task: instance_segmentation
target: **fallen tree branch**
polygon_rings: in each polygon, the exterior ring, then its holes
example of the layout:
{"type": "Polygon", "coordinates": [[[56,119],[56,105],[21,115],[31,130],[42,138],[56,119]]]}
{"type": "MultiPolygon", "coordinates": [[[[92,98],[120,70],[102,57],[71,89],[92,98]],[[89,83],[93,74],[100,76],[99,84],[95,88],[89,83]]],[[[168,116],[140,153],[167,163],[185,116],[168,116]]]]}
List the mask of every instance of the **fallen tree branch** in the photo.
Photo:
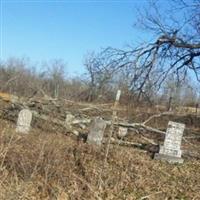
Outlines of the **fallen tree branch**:
{"type": "Polygon", "coordinates": [[[171,112],[164,112],[162,113],[161,113],[153,115],[147,119],[147,120],[142,123],[144,125],[145,125],[152,120],[152,119],[161,117],[162,116],[174,114],[171,112]]]}
{"type": "MultiPolygon", "coordinates": [[[[115,144],[125,146],[130,146],[140,148],[144,145],[140,143],[138,143],[130,142],[121,140],[117,140],[113,138],[111,138],[110,142],[112,143],[110,144],[115,144]]],[[[104,139],[104,144],[106,142],[104,139]]]]}
{"type": "MultiPolygon", "coordinates": [[[[32,111],[34,117],[41,119],[45,121],[47,121],[54,124],[59,125],[66,129],[66,131],[71,133],[77,136],[79,136],[79,132],[71,127],[71,126],[64,121],[60,120],[56,118],[51,118],[45,115],[40,114],[34,111],[32,111]]],[[[77,120],[77,119],[70,124],[79,124],[90,123],[90,119],[83,119],[77,120]]]]}
{"type": "Polygon", "coordinates": [[[185,150],[182,151],[183,156],[187,157],[191,157],[196,159],[200,159],[200,154],[197,152],[185,150]]]}
{"type": "MultiPolygon", "coordinates": [[[[145,144],[140,143],[136,143],[120,140],[116,140],[118,139],[111,138],[111,144],[116,145],[124,146],[128,147],[132,147],[137,148],[143,152],[147,152],[149,151],[150,153],[150,149],[146,148],[145,149],[145,144]]],[[[197,159],[200,159],[200,154],[197,152],[185,150],[182,150],[182,155],[185,157],[189,157],[197,159]]],[[[103,139],[103,143],[106,143],[105,139],[104,141],[103,139]]],[[[155,143],[155,145],[159,145],[157,144],[155,143]]],[[[156,152],[158,151],[154,151],[154,153],[156,152]]]]}
{"type": "Polygon", "coordinates": [[[140,136],[140,137],[149,143],[155,145],[157,145],[157,143],[156,143],[151,139],[145,137],[141,135],[140,136]]]}
{"type": "Polygon", "coordinates": [[[143,129],[153,132],[161,134],[164,134],[165,136],[165,132],[155,128],[148,126],[147,126],[142,123],[119,123],[114,125],[117,125],[129,128],[139,129],[143,129]]]}

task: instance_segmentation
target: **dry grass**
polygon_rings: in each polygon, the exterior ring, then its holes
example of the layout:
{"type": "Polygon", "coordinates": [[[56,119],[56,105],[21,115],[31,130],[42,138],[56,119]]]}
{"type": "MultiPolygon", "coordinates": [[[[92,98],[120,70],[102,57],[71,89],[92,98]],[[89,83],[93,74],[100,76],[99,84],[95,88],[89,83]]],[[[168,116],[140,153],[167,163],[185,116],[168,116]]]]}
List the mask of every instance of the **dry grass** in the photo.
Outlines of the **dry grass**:
{"type": "Polygon", "coordinates": [[[5,200],[22,200],[47,199],[51,200],[86,199],[125,199],[129,200],[142,199],[162,200],[165,199],[200,199],[200,161],[196,160],[186,160],[183,165],[172,165],[154,160],[147,154],[134,148],[112,146],[108,159],[108,164],[103,171],[102,180],[102,188],[98,188],[99,182],[99,175],[103,164],[104,152],[104,146],[100,149],[96,149],[82,142],[61,134],[47,133],[38,130],[34,130],[28,135],[19,135],[14,132],[14,127],[1,119],[0,124],[0,199],[5,200]]]}

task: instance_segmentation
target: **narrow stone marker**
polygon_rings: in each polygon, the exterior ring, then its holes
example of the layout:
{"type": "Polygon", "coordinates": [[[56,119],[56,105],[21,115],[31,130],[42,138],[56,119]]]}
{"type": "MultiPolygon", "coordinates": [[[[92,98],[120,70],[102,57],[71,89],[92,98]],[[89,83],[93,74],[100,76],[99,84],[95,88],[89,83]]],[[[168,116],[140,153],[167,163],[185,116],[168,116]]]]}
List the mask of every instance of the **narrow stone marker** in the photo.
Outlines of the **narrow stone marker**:
{"type": "Polygon", "coordinates": [[[29,132],[32,119],[32,113],[31,111],[27,109],[24,109],[20,111],[18,117],[17,123],[16,132],[23,133],[27,133],[29,132]]]}
{"type": "Polygon", "coordinates": [[[106,126],[106,122],[102,119],[98,117],[96,117],[93,121],[91,126],[90,131],[87,138],[87,143],[89,144],[93,144],[99,146],[101,145],[104,134],[104,133],[106,126]]]}
{"type": "Polygon", "coordinates": [[[165,145],[161,146],[160,147],[159,153],[156,153],[154,157],[155,159],[160,160],[168,161],[170,163],[183,163],[184,160],[181,157],[182,153],[181,148],[181,143],[184,130],[185,126],[184,124],[169,121],[168,126],[165,137],[164,144],[165,145]]]}

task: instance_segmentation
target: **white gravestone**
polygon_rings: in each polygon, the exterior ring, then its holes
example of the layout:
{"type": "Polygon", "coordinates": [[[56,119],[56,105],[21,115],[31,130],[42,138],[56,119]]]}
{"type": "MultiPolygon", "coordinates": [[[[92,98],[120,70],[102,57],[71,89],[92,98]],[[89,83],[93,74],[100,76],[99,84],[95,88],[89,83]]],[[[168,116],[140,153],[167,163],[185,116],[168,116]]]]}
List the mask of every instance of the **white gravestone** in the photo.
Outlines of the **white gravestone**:
{"type": "Polygon", "coordinates": [[[100,146],[102,142],[104,134],[104,133],[106,126],[106,122],[102,119],[98,117],[94,119],[91,126],[90,131],[87,138],[87,143],[90,144],[94,144],[100,146]]]}
{"type": "Polygon", "coordinates": [[[160,149],[158,154],[155,154],[155,159],[169,161],[167,162],[174,163],[183,163],[183,159],[181,157],[182,153],[181,148],[181,143],[184,130],[185,126],[184,124],[169,121],[168,126],[165,137],[164,144],[163,146],[160,146],[160,149]]]}
{"type": "Polygon", "coordinates": [[[32,113],[31,111],[27,109],[24,109],[20,111],[18,117],[17,123],[16,132],[24,133],[28,133],[29,132],[32,119],[32,113]]]}

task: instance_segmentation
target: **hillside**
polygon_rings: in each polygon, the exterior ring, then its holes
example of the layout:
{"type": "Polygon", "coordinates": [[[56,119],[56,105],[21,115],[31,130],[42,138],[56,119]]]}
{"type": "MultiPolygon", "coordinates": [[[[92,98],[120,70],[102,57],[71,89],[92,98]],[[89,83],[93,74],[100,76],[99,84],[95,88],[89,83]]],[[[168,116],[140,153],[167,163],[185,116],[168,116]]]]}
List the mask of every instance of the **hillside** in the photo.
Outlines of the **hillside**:
{"type": "MultiPolygon", "coordinates": [[[[197,156],[192,156],[188,154],[184,154],[184,163],[180,165],[163,162],[152,159],[153,154],[157,151],[156,146],[151,145],[145,138],[158,143],[162,143],[163,139],[159,134],[153,134],[147,131],[142,134],[129,130],[128,136],[122,140],[125,141],[143,143],[142,149],[131,146],[111,145],[106,166],[104,165],[105,149],[105,145],[99,148],[89,145],[83,139],[57,129],[51,129],[49,124],[43,124],[42,128],[35,122],[29,134],[25,135],[21,134],[15,132],[16,124],[2,116],[0,122],[0,181],[0,199],[4,200],[25,199],[47,199],[51,200],[84,199],[122,199],[126,200],[147,199],[155,200],[172,199],[182,199],[186,200],[195,199],[200,199],[200,170],[199,149],[200,139],[184,140],[182,146],[184,150],[195,151],[197,156]]],[[[199,118],[189,115],[183,117],[167,116],[154,120],[150,124],[164,128],[169,120],[173,120],[185,122],[189,130],[193,130],[197,135],[199,130],[199,118]]],[[[6,110],[9,108],[8,103],[1,102],[1,110],[6,110]]],[[[101,113],[102,116],[109,118],[110,112],[106,111],[101,113]]],[[[77,107],[71,105],[71,111],[77,112],[77,107]]],[[[185,136],[191,136],[191,132],[186,129],[185,136]]],[[[99,112],[90,112],[86,114],[93,116],[99,112]]],[[[123,117],[123,112],[119,111],[119,116],[123,117]]],[[[84,132],[87,135],[88,126],[84,132]]],[[[97,105],[90,105],[95,107],[97,105]]],[[[106,131],[108,133],[109,127],[106,131]]]]}

